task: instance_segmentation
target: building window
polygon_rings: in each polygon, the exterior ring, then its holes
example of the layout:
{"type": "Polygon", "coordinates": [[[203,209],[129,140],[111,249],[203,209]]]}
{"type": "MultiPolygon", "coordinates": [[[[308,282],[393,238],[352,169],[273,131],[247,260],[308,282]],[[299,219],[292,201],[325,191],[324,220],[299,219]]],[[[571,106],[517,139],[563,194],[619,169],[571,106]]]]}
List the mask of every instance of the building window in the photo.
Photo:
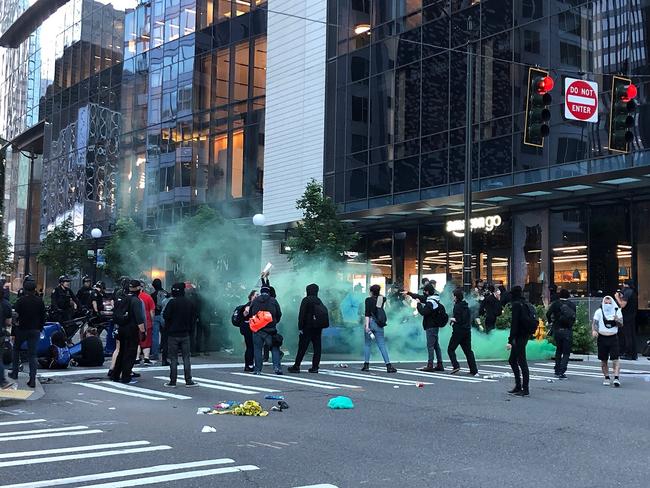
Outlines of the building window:
{"type": "Polygon", "coordinates": [[[231,194],[232,198],[243,198],[243,183],[244,177],[243,173],[244,167],[244,134],[243,130],[238,130],[233,133],[232,144],[232,161],[231,184],[231,194]]]}
{"type": "Polygon", "coordinates": [[[540,53],[540,34],[538,31],[524,30],[524,50],[529,53],[538,54],[540,53]]]}

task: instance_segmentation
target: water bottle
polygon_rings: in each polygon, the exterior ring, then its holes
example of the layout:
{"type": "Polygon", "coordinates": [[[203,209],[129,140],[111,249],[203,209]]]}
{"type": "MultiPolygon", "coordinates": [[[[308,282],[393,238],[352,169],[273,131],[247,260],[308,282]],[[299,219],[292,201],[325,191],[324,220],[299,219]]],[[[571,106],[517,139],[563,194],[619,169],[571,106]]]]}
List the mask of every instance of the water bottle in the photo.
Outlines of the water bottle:
{"type": "Polygon", "coordinates": [[[375,339],[375,334],[371,331],[370,330],[369,335],[370,339],[374,341],[375,339]]]}

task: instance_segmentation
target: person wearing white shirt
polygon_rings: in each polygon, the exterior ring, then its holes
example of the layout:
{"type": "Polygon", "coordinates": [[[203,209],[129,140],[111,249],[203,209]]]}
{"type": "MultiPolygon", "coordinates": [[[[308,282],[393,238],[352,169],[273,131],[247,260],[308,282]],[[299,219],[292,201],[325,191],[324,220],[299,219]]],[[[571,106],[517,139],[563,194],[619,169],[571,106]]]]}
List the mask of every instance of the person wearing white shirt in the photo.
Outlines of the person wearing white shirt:
{"type": "Polygon", "coordinates": [[[611,384],[616,387],[620,387],[619,374],[620,370],[618,332],[619,328],[623,325],[623,316],[620,308],[611,296],[605,296],[602,301],[601,307],[595,311],[592,323],[592,336],[597,339],[598,357],[601,362],[601,366],[604,377],[603,385],[608,386],[611,384]],[[613,383],[610,378],[608,360],[612,361],[614,372],[614,378],[613,383]]]}

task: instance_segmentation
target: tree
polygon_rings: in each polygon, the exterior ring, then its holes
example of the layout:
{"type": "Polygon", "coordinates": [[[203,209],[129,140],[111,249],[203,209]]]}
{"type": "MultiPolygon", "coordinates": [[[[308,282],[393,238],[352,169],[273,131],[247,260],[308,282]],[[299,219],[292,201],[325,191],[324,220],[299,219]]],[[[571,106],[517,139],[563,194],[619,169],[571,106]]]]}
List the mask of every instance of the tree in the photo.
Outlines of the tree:
{"type": "Polygon", "coordinates": [[[13,256],[12,245],[9,239],[4,235],[0,235],[0,273],[9,274],[13,273],[14,267],[14,261],[13,256]]]}
{"type": "Polygon", "coordinates": [[[44,265],[57,276],[65,274],[72,275],[76,275],[84,262],[87,258],[86,246],[84,244],[83,238],[75,233],[72,219],[68,218],[62,223],[58,225],[48,233],[41,243],[40,250],[37,257],[38,262],[44,265]]]}
{"type": "Polygon", "coordinates": [[[115,280],[123,276],[139,277],[150,268],[151,259],[154,248],[150,238],[143,232],[131,218],[121,218],[116,222],[115,229],[104,248],[105,266],[104,271],[115,280]]]}
{"type": "Polygon", "coordinates": [[[358,239],[358,234],[352,231],[349,226],[341,221],[337,214],[335,205],[330,198],[324,195],[322,185],[313,178],[308,184],[302,197],[297,200],[296,208],[303,211],[303,220],[297,224],[287,243],[289,258],[297,268],[309,260],[315,259],[339,262],[345,259],[344,252],[350,249],[358,239]]]}

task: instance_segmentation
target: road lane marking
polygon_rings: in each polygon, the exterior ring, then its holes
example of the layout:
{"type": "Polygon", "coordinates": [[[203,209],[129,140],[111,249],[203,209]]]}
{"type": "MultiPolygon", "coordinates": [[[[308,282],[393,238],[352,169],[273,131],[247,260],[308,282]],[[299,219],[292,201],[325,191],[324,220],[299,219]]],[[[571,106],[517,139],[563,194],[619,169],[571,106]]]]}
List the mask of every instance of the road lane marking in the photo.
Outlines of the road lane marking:
{"type": "MultiPolygon", "coordinates": [[[[580,376],[590,378],[602,378],[602,374],[582,372],[569,371],[567,372],[572,376],[580,376]]],[[[530,367],[529,366],[529,370],[534,372],[545,373],[549,374],[552,373],[552,368],[550,369],[530,367]]],[[[512,369],[508,366],[504,366],[494,365],[493,368],[506,369],[512,369]]],[[[550,378],[555,380],[555,377],[550,378]]]]}
{"type": "Polygon", "coordinates": [[[21,452],[15,452],[0,454],[0,460],[7,459],[11,459],[52,454],[57,454],[72,453],[105,449],[111,448],[130,447],[148,445],[151,443],[143,440],[141,441],[133,441],[117,443],[91,445],[89,446],[77,446],[71,447],[40,450],[33,450],[21,452]]]}
{"type": "Polygon", "coordinates": [[[0,468],[27,465],[84,459],[131,454],[167,450],[173,447],[166,445],[159,445],[157,446],[153,446],[125,449],[118,449],[106,451],[92,452],[77,454],[78,453],[65,455],[44,457],[29,459],[23,459],[11,461],[0,462],[0,468]]]}
{"type": "MultiPolygon", "coordinates": [[[[199,384],[201,388],[205,388],[226,391],[239,393],[246,394],[255,394],[260,392],[240,388],[236,388],[216,385],[200,381],[200,380],[193,379],[199,384]]],[[[155,379],[168,380],[167,377],[160,376],[156,376],[155,379]]]]}
{"type": "Polygon", "coordinates": [[[251,386],[234,383],[225,382],[209,379],[198,377],[194,377],[193,380],[207,383],[219,385],[228,386],[239,388],[245,388],[245,389],[268,393],[277,392],[278,390],[271,389],[251,386]]]}
{"type": "Polygon", "coordinates": [[[156,390],[148,389],[110,381],[102,381],[101,383],[113,388],[123,389],[129,391],[133,391],[141,393],[170,398],[182,400],[190,400],[193,398],[188,396],[176,394],[165,392],[160,392],[156,390]]]}
{"type": "Polygon", "coordinates": [[[110,388],[96,384],[75,382],[73,384],[89,388],[116,394],[135,397],[149,400],[160,401],[164,401],[165,398],[152,396],[134,392],[121,390],[116,388],[110,388]]]}
{"type": "Polygon", "coordinates": [[[315,485],[310,485],[298,487],[294,487],[297,488],[338,488],[337,486],[330,484],[319,484],[315,485]]]}
{"type": "MultiPolygon", "coordinates": [[[[287,378],[278,376],[266,375],[257,375],[254,379],[262,379],[281,382],[303,386],[306,386],[331,390],[338,389],[342,386],[333,386],[336,384],[333,383],[306,381],[293,378],[287,378]]],[[[232,373],[230,374],[245,376],[250,376],[250,374],[244,373],[232,373]]]]}
{"type": "Polygon", "coordinates": [[[149,484],[166,483],[166,482],[225,474],[249,471],[259,470],[259,467],[251,465],[238,466],[205,470],[192,471],[163,475],[120,481],[115,481],[103,484],[87,485],[80,486],[76,488],[125,488],[149,484]]]}
{"type": "MultiPolygon", "coordinates": [[[[402,370],[398,370],[397,374],[402,374],[411,376],[415,376],[431,378],[436,378],[446,380],[470,383],[488,382],[492,382],[495,380],[484,379],[477,377],[456,377],[449,374],[446,375],[441,373],[426,372],[406,371],[402,370]]],[[[384,371],[383,369],[371,367],[370,370],[373,371],[384,371]]]]}
{"type": "Polygon", "coordinates": [[[97,429],[92,429],[88,430],[84,430],[65,432],[60,432],[37,434],[16,436],[12,437],[4,437],[0,438],[0,442],[3,442],[17,440],[26,440],[58,437],[71,436],[85,435],[98,433],[102,433],[104,431],[97,429]]]}
{"type": "MultiPolygon", "coordinates": [[[[602,371],[600,366],[592,366],[569,363],[568,369],[570,370],[577,369],[591,371],[598,373],[602,371]]],[[[631,369],[621,368],[620,372],[630,374],[650,374],[650,371],[642,370],[635,370],[631,369]]],[[[551,368],[555,365],[546,363],[536,363],[536,366],[546,367],[551,368]]]]}
{"type": "Polygon", "coordinates": [[[14,421],[0,422],[0,426],[18,425],[35,423],[46,422],[46,420],[44,419],[35,419],[31,420],[24,420],[14,421]]]}
{"type": "Polygon", "coordinates": [[[23,431],[16,431],[0,433],[0,438],[9,436],[38,434],[42,433],[55,432],[64,432],[68,431],[88,429],[88,426],[75,426],[65,427],[51,428],[39,429],[23,431]]]}
{"type": "MultiPolygon", "coordinates": [[[[392,379],[379,376],[372,376],[366,375],[359,373],[341,372],[337,372],[329,370],[322,370],[322,373],[326,375],[334,376],[363,381],[373,382],[393,385],[404,386],[414,386],[416,382],[407,380],[396,379],[392,379]]],[[[432,384],[430,383],[424,383],[427,384],[432,384]]]]}

